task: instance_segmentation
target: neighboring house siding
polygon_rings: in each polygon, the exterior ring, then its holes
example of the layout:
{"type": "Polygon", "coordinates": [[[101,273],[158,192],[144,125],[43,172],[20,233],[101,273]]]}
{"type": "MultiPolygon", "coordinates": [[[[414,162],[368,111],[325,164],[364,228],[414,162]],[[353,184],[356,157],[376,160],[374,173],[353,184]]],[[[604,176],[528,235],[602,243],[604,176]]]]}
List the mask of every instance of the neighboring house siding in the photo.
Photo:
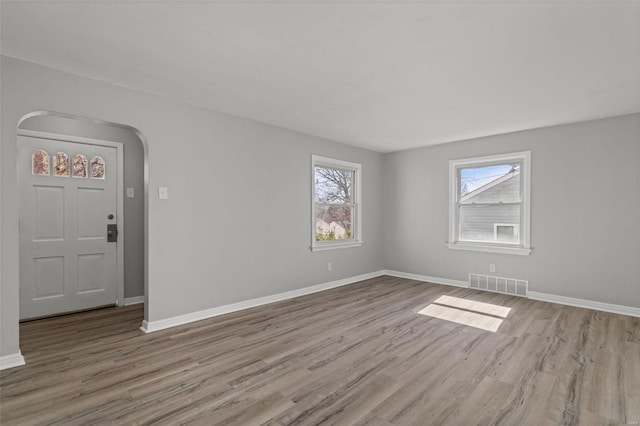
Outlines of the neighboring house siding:
{"type": "Polygon", "coordinates": [[[463,197],[463,202],[488,203],[503,201],[519,202],[520,186],[520,175],[518,171],[509,178],[498,184],[487,189],[479,188],[463,197]]]}
{"type": "Polygon", "coordinates": [[[463,197],[459,220],[460,226],[460,239],[467,240],[493,240],[495,224],[520,224],[520,205],[475,205],[471,203],[490,203],[502,201],[507,202],[518,202],[520,191],[520,174],[516,172],[501,182],[487,188],[481,187],[463,197]]]}
{"type": "Polygon", "coordinates": [[[467,240],[492,240],[494,235],[494,224],[518,224],[520,220],[520,205],[495,206],[463,206],[460,211],[460,238],[467,240]]]}

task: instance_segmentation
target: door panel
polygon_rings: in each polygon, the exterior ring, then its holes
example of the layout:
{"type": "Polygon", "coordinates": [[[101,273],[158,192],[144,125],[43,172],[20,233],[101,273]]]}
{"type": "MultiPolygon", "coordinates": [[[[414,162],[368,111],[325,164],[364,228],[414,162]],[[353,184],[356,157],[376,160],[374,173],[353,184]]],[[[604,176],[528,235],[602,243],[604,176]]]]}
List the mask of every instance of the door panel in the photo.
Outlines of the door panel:
{"type": "Polygon", "coordinates": [[[34,240],[38,241],[45,240],[64,240],[64,187],[34,185],[33,191],[35,200],[35,227],[34,240]]]}
{"type": "Polygon", "coordinates": [[[102,271],[102,266],[104,263],[104,253],[94,253],[92,254],[82,254],[78,255],[77,268],[78,266],[78,293],[84,293],[94,291],[105,291],[107,286],[105,282],[105,274],[98,272],[102,271]]]}
{"type": "Polygon", "coordinates": [[[35,288],[34,299],[43,299],[55,297],[64,297],[64,256],[58,256],[56,257],[45,257],[33,259],[35,271],[35,288]]]}
{"type": "Polygon", "coordinates": [[[117,303],[117,256],[118,242],[107,242],[107,224],[118,224],[117,211],[117,157],[115,148],[79,143],[18,136],[20,266],[20,319],[44,316],[117,303]],[[42,162],[43,153],[48,156],[49,174],[42,172],[47,167],[34,167],[35,160],[42,162]],[[65,167],[80,171],[75,176],[68,170],[60,176],[55,176],[55,170],[61,172],[65,167]]]}
{"type": "Polygon", "coordinates": [[[87,188],[79,187],[77,190],[77,211],[78,215],[77,222],[77,235],[78,239],[104,239],[106,235],[105,230],[105,222],[101,212],[105,211],[104,204],[104,188],[87,188]]]}

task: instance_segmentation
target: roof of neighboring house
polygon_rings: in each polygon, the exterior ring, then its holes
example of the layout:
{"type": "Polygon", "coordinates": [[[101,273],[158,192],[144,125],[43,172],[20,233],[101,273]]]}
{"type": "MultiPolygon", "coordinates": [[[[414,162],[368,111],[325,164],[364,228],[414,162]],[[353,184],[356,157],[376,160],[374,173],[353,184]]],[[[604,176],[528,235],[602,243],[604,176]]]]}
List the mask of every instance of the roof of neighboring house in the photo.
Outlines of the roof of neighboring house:
{"type": "Polygon", "coordinates": [[[519,194],[519,179],[513,179],[520,176],[520,169],[514,169],[506,174],[462,196],[460,202],[479,201],[480,196],[488,196],[490,192],[495,192],[496,189],[501,186],[511,185],[519,194]],[[515,184],[517,180],[518,185],[515,184]],[[494,191],[489,191],[493,189],[494,191]],[[474,198],[474,200],[470,199],[474,198]]]}

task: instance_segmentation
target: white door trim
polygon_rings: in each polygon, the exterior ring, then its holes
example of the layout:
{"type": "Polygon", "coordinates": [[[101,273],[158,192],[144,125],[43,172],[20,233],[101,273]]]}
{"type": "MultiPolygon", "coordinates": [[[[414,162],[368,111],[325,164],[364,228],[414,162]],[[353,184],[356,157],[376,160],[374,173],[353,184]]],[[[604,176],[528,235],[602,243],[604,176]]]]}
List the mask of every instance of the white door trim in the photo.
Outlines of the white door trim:
{"type": "Polygon", "coordinates": [[[118,244],[116,248],[117,276],[117,306],[125,306],[124,287],[124,243],[125,239],[124,230],[124,170],[123,151],[123,143],[60,134],[22,129],[18,129],[17,134],[19,136],[85,144],[116,148],[117,164],[116,195],[117,199],[116,218],[116,223],[119,231],[118,238],[118,244]]]}

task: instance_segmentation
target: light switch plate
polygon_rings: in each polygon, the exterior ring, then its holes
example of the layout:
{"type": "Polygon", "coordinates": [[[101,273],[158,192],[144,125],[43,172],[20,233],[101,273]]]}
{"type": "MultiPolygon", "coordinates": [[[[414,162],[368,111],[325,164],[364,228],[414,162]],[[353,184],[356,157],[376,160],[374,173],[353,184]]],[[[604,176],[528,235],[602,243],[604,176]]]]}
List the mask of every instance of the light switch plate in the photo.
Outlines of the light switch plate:
{"type": "Polygon", "coordinates": [[[127,197],[130,198],[134,198],[134,188],[132,187],[127,187],[127,197]]]}
{"type": "Polygon", "coordinates": [[[168,199],[168,188],[166,187],[159,187],[159,199],[168,199]]]}

